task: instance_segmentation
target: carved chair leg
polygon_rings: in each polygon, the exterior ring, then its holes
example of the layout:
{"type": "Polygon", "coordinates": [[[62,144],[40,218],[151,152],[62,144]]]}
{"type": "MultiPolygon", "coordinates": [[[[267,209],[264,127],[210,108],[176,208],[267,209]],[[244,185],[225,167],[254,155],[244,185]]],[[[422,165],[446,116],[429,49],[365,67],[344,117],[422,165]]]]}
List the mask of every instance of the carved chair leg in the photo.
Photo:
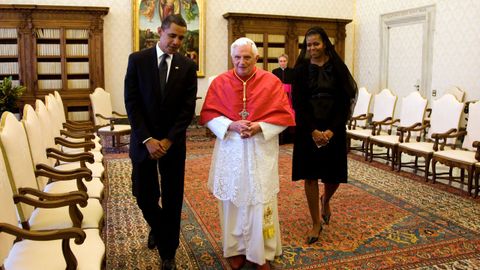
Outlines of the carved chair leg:
{"type": "Polygon", "coordinates": [[[368,145],[369,141],[367,137],[364,141],[363,139],[362,146],[362,150],[364,154],[365,161],[369,160],[368,159],[368,145]]]}
{"type": "Polygon", "coordinates": [[[477,197],[480,190],[480,170],[477,170],[475,174],[475,197],[474,195],[475,199],[477,197]]]}
{"type": "Polygon", "coordinates": [[[449,185],[451,185],[453,181],[453,168],[451,165],[449,168],[449,176],[448,181],[449,179],[449,185]]]}
{"type": "Polygon", "coordinates": [[[369,161],[372,162],[373,160],[373,154],[374,156],[373,150],[374,144],[370,142],[368,146],[367,144],[367,153],[369,150],[369,161]]]}
{"type": "Polygon", "coordinates": [[[415,156],[414,167],[414,172],[417,173],[418,163],[418,156],[415,156]]]}
{"type": "Polygon", "coordinates": [[[398,151],[396,150],[398,150],[396,146],[394,145],[392,148],[392,153],[391,170],[394,171],[395,169],[395,165],[397,161],[397,155],[398,151]]]}
{"type": "Polygon", "coordinates": [[[431,158],[432,157],[428,156],[426,157],[425,158],[425,181],[428,182],[429,170],[431,158]]]}
{"type": "MultiPolygon", "coordinates": [[[[436,165],[437,161],[434,159],[432,159],[432,183],[436,183],[436,165]]],[[[428,179],[427,180],[428,182],[428,179]]]]}
{"type": "MultiPolygon", "coordinates": [[[[473,176],[474,166],[469,166],[467,174],[468,172],[467,184],[468,192],[469,196],[472,196],[472,188],[473,176]]],[[[462,181],[463,183],[463,180],[462,181]]]]}
{"type": "Polygon", "coordinates": [[[402,153],[399,149],[397,152],[397,171],[399,172],[401,171],[402,159],[402,153]]]}

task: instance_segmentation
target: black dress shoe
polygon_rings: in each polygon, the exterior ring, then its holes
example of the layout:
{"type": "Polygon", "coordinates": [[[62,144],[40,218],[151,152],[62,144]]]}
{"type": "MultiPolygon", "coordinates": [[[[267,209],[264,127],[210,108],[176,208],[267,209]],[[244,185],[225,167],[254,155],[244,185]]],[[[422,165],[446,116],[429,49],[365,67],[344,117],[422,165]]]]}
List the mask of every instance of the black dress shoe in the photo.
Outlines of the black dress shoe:
{"type": "Polygon", "coordinates": [[[153,233],[151,229],[148,236],[147,248],[148,247],[150,249],[154,249],[156,247],[155,238],[154,234],[153,233]]]}
{"type": "Polygon", "coordinates": [[[175,270],[177,269],[175,261],[175,259],[166,259],[162,261],[162,268],[160,269],[165,270],[175,270]]]}

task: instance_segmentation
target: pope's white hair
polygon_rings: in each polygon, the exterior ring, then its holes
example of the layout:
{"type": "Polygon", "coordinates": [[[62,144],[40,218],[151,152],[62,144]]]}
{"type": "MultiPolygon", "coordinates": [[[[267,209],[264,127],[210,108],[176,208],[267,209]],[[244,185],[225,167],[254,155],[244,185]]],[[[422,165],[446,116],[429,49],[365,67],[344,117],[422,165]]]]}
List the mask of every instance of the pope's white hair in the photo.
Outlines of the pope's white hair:
{"type": "Polygon", "coordinates": [[[256,56],[258,55],[258,49],[256,45],[255,46],[255,42],[250,39],[245,37],[241,37],[234,41],[231,45],[231,55],[233,58],[233,52],[236,47],[247,45],[250,45],[252,49],[252,53],[256,56]]]}

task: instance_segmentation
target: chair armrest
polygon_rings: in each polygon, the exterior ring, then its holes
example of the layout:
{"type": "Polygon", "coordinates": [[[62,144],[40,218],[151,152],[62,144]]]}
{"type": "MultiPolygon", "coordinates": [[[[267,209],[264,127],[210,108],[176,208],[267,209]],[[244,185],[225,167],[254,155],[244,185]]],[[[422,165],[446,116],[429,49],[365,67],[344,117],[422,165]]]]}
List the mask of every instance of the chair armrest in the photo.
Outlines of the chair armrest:
{"type": "MultiPolygon", "coordinates": [[[[458,137],[457,134],[464,135],[467,133],[465,132],[458,132],[457,129],[451,129],[443,133],[433,133],[431,137],[434,139],[434,148],[433,146],[434,151],[438,151],[440,145],[440,150],[444,150],[445,145],[447,144],[447,139],[449,138],[453,138],[458,137]]],[[[455,148],[454,144],[453,147],[454,148],[455,148]]]]}
{"type": "Polygon", "coordinates": [[[84,151],[89,151],[94,148],[95,148],[95,143],[90,141],[91,142],[72,142],[60,137],[56,137],[55,139],[55,143],[62,146],[72,148],[83,148],[86,150],[84,151]]]}
{"type": "Polygon", "coordinates": [[[357,121],[361,121],[364,120],[367,122],[369,122],[373,115],[372,113],[367,113],[369,114],[363,114],[355,116],[352,116],[350,120],[348,125],[348,129],[356,129],[357,121]]]}
{"type": "Polygon", "coordinates": [[[42,200],[59,200],[72,197],[76,197],[83,198],[85,201],[88,200],[88,195],[86,192],[80,191],[73,191],[61,193],[49,193],[33,188],[25,187],[23,188],[19,188],[18,190],[18,194],[21,195],[30,195],[35,196],[42,200]]]}
{"type": "Polygon", "coordinates": [[[34,231],[26,230],[10,224],[6,223],[0,223],[0,232],[4,232],[8,234],[16,236],[19,238],[38,241],[46,241],[62,239],[67,239],[74,238],[76,244],[82,244],[86,238],[85,232],[80,228],[70,228],[60,229],[49,231],[34,231]]]}
{"type": "Polygon", "coordinates": [[[401,143],[405,142],[409,142],[411,137],[411,133],[414,132],[426,132],[426,128],[430,125],[426,124],[423,124],[418,122],[410,126],[406,127],[398,127],[397,129],[397,133],[399,136],[399,142],[401,143]],[[403,138],[406,137],[405,139],[403,138]]]}
{"type": "Polygon", "coordinates": [[[47,155],[49,153],[54,153],[60,155],[62,155],[68,157],[73,157],[77,155],[81,155],[89,157],[92,156],[93,158],[93,153],[89,152],[85,152],[71,153],[66,153],[58,149],[54,148],[47,148],[46,151],[47,155]]]}
{"type": "Polygon", "coordinates": [[[397,119],[392,119],[392,117],[388,117],[380,121],[373,121],[372,124],[372,135],[379,135],[381,131],[383,126],[389,126],[391,127],[387,128],[387,131],[390,136],[391,133],[393,124],[398,122],[401,120],[397,119]]]}
{"type": "Polygon", "coordinates": [[[57,180],[68,180],[83,179],[87,181],[92,181],[92,174],[90,169],[81,167],[82,168],[77,168],[70,170],[60,170],[56,169],[44,164],[36,164],[35,176],[41,176],[53,178],[57,180]]]}
{"type": "Polygon", "coordinates": [[[68,123],[63,123],[63,127],[66,131],[67,130],[75,132],[85,132],[92,133],[96,130],[95,129],[93,124],[77,125],[67,122],[68,123]]]}
{"type": "Polygon", "coordinates": [[[74,170],[64,171],[60,171],[50,167],[44,164],[36,164],[35,176],[41,176],[49,178],[49,181],[74,181],[75,179],[78,191],[87,192],[87,188],[83,180],[88,181],[93,180],[91,171],[87,168],[78,168],[74,170]]]}
{"type": "Polygon", "coordinates": [[[55,199],[43,199],[49,195],[47,195],[39,197],[38,199],[33,197],[22,194],[17,194],[13,196],[13,199],[16,204],[21,202],[36,207],[43,208],[47,209],[56,208],[67,206],[76,206],[77,204],[82,207],[86,207],[88,203],[88,198],[87,198],[73,194],[70,196],[65,196],[55,199]]]}
{"type": "Polygon", "coordinates": [[[62,135],[69,138],[82,139],[83,139],[86,141],[90,141],[94,139],[95,137],[96,136],[92,133],[88,133],[79,131],[65,130],[61,130],[60,133],[62,135]]]}
{"type": "Polygon", "coordinates": [[[39,208],[44,208],[48,209],[68,206],[69,210],[69,215],[74,227],[81,228],[81,224],[83,219],[83,215],[79,209],[77,205],[85,208],[88,204],[88,199],[83,198],[79,196],[73,196],[55,200],[46,200],[36,199],[32,197],[18,194],[13,196],[14,203],[17,204],[21,202],[39,208]]]}
{"type": "Polygon", "coordinates": [[[48,148],[47,150],[47,157],[57,159],[55,160],[63,161],[68,163],[75,162],[79,161],[81,163],[81,167],[86,167],[85,162],[91,163],[95,162],[93,154],[88,152],[78,153],[69,153],[48,151],[48,148]]]}
{"type": "Polygon", "coordinates": [[[115,111],[112,111],[112,114],[116,115],[122,118],[126,118],[129,117],[125,114],[122,114],[115,111]]]}
{"type": "Polygon", "coordinates": [[[474,141],[472,144],[473,147],[477,148],[475,156],[475,159],[478,161],[480,161],[480,141],[474,141]]]}
{"type": "Polygon", "coordinates": [[[0,223],[0,232],[4,232],[17,237],[18,238],[32,240],[37,241],[41,241],[62,240],[62,251],[67,267],[66,269],[77,269],[78,264],[74,254],[73,253],[70,246],[70,239],[74,239],[74,242],[78,245],[82,244],[86,238],[86,233],[82,229],[78,228],[70,228],[60,229],[49,231],[32,231],[26,230],[10,224],[4,223],[0,223]]]}

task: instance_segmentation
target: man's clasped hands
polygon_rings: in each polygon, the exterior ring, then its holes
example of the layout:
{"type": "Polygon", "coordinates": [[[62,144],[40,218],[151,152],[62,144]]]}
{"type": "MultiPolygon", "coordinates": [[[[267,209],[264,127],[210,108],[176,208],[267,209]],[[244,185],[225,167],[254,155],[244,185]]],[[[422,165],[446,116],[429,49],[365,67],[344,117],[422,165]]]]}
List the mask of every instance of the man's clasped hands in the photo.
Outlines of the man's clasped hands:
{"type": "Polygon", "coordinates": [[[254,122],[247,120],[239,120],[235,121],[230,124],[228,129],[237,133],[240,134],[241,138],[248,138],[252,137],[258,133],[261,132],[261,127],[259,123],[258,122],[254,122]]]}

